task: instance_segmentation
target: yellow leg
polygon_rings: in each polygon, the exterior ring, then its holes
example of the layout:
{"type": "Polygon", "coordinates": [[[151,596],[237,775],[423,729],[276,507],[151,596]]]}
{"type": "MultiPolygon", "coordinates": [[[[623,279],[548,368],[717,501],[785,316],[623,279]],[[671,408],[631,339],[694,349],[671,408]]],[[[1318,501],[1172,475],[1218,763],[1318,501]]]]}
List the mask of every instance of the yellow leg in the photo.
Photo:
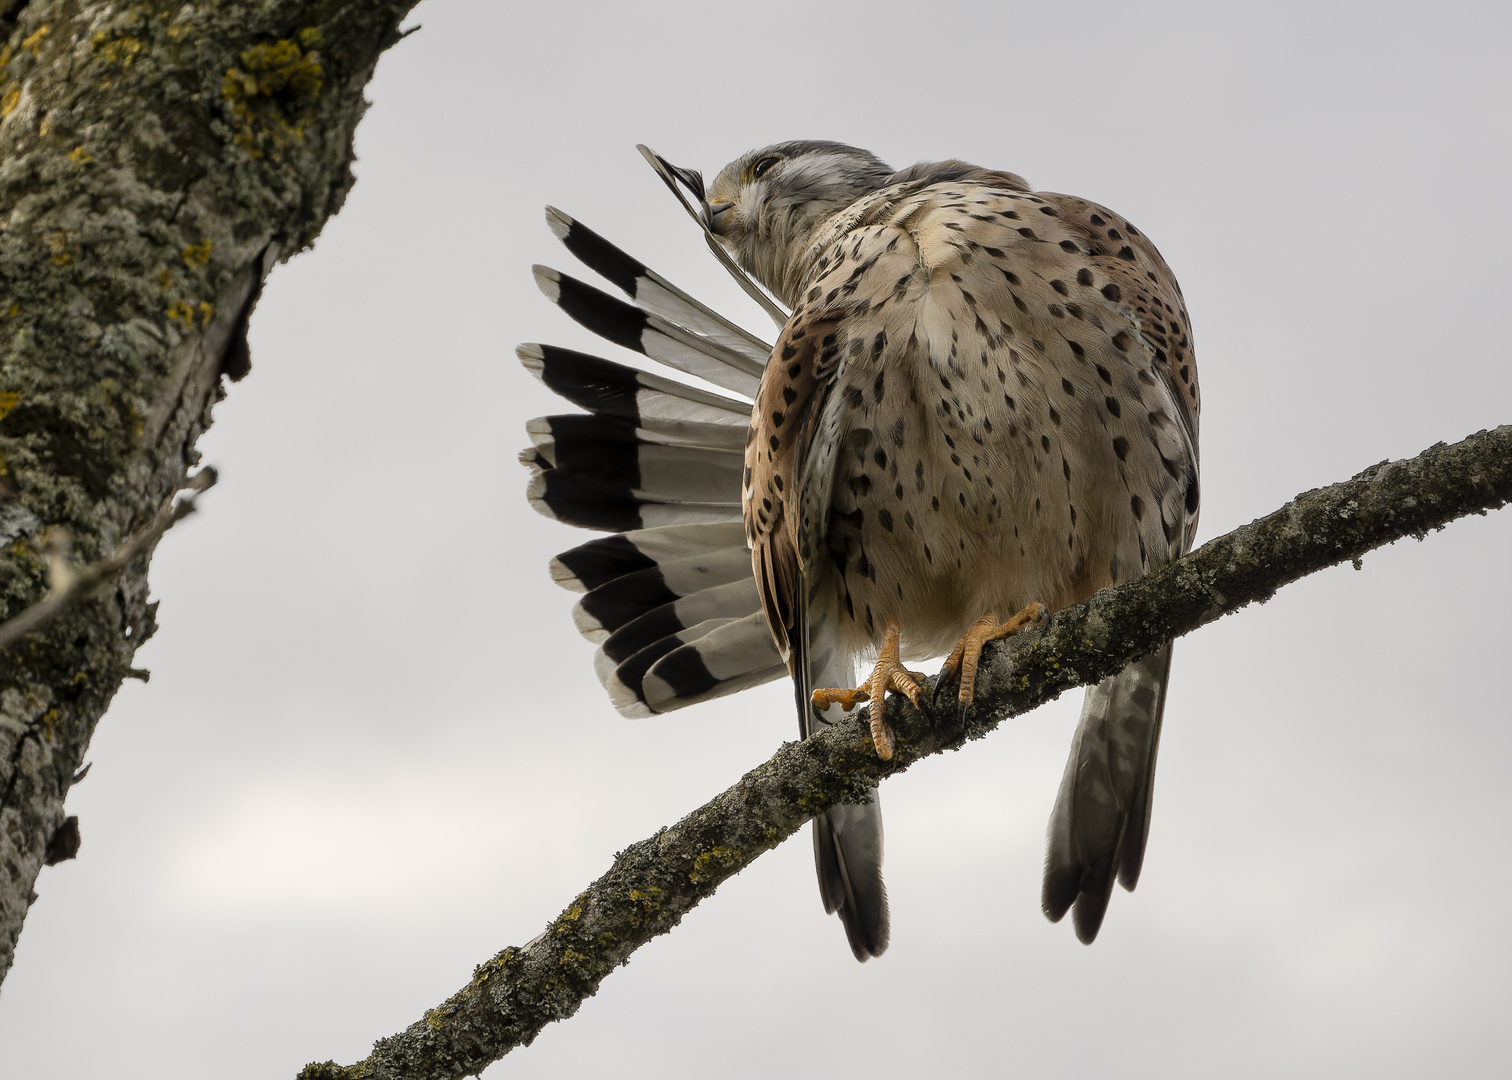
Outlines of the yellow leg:
{"type": "Polygon", "coordinates": [[[942,667],[937,686],[943,685],[956,671],[960,672],[958,700],[963,709],[971,703],[982,649],[987,642],[1011,636],[1029,625],[1044,620],[1047,610],[1044,604],[1036,602],[1029,605],[1005,622],[999,623],[995,613],[988,613],[974,623],[962,637],[942,667]]]}
{"type": "Polygon", "coordinates": [[[885,719],[885,695],[889,690],[906,695],[917,708],[921,706],[920,674],[907,671],[899,660],[900,625],[895,621],[889,621],[877,663],[864,685],[854,689],[814,689],[811,702],[821,709],[837,703],[848,710],[863,702],[870,702],[871,737],[879,757],[888,761],[894,754],[894,736],[885,719]]]}

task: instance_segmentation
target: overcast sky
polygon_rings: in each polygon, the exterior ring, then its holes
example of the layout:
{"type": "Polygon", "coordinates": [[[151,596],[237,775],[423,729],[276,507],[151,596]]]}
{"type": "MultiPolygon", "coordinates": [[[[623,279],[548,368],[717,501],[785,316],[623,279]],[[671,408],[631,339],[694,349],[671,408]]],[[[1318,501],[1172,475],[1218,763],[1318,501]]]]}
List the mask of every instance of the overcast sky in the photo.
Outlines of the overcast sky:
{"type": "MultiPolygon", "coordinates": [[[[1511,419],[1512,8],[1505,4],[1210,4],[534,4],[425,0],[411,36],[382,61],[358,138],[357,188],[313,250],[274,272],[252,324],[253,372],[223,403],[201,448],[223,481],[161,546],[151,571],[162,629],[138,655],[152,682],[126,684],[95,735],[90,777],[69,796],[84,835],[79,860],[45,870],[0,1006],[0,1070],[8,1077],[289,1077],[308,1060],[351,1061],[466,983],[476,963],[533,937],[626,846],[702,803],[796,734],[785,683],[654,720],[626,721],[612,711],[547,560],[586,537],[529,510],[516,457],[528,418],[563,408],[512,356],[521,340],[602,349],[537,294],[529,264],[574,265],[543,225],[541,207],[554,203],[762,334],[771,334],[632,147],[643,140],[677,163],[712,171],[747,148],[786,138],[836,138],[869,148],[896,165],[954,155],[1109,205],[1154,239],[1183,284],[1202,373],[1203,541],[1272,510],[1296,493],[1511,419]]],[[[1038,913],[1044,831],[1080,699],[1075,694],[883,786],[894,944],[882,959],[858,966],[818,898],[807,831],[758,861],[602,985],[577,1015],[487,1071],[487,1077],[968,1075],[1194,1077],[1485,1075],[1503,1068],[1512,993],[1512,740],[1506,684],[1512,624],[1512,510],[1317,575],[1177,645],[1147,860],[1137,895],[1118,892],[1094,947],[1038,913]]]]}

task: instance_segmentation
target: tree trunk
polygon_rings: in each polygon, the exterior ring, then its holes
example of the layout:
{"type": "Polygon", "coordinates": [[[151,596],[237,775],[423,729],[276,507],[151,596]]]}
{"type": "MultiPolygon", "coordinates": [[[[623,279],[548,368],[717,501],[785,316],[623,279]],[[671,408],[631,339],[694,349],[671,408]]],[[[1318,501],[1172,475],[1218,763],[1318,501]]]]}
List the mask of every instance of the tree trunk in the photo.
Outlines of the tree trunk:
{"type": "MultiPolygon", "coordinates": [[[[247,372],[246,321],[271,266],[308,247],[351,188],[352,134],[366,107],[362,90],[415,0],[285,0],[208,4],[0,0],[0,392],[0,621],[40,600],[49,587],[43,540],[67,535],[77,562],[100,561],[145,527],[183,487],[226,377],[235,382],[247,372]]],[[[77,823],[64,817],[64,802],[99,719],[155,625],[147,578],[152,543],[121,572],[46,625],[0,653],[0,981],[9,970],[40,867],[78,850],[77,823]]]]}

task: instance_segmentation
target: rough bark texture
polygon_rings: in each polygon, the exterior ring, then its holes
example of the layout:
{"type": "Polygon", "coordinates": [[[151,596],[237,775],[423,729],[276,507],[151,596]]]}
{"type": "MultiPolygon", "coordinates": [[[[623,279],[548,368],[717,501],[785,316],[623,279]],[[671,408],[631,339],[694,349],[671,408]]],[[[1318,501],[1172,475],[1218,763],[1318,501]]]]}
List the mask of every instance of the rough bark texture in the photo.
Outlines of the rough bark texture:
{"type": "MultiPolygon", "coordinates": [[[[0,0],[0,621],[38,601],[47,589],[41,539],[48,529],[66,528],[82,564],[104,559],[155,516],[182,486],[223,381],[246,373],[246,319],[271,265],[309,246],[351,187],[352,133],[365,108],[363,89],[414,0],[277,0],[204,4],[71,0],[0,0]]],[[[0,654],[0,979],[7,972],[49,843],[65,824],[64,803],[94,729],[155,623],[146,580],[150,546],[109,583],[0,654]]]]}
{"type": "Polygon", "coordinates": [[[300,1080],[452,1078],[476,1073],[517,1046],[526,1045],[551,1021],[568,1018],[636,948],[670,929],[723,882],[835,803],[866,799],[869,783],[902,772],[921,758],[954,748],[1073,688],[1100,680],[1159,645],[1253,602],[1263,602],[1290,581],[1406,536],[1419,537],[1463,515],[1486,512],[1512,500],[1512,425],[1449,446],[1438,444],[1412,460],[1377,465],[1344,483],[1306,493],[1273,514],[1211,542],[1178,563],[1056,614],[1042,631],[989,647],[978,676],[975,704],[962,728],[951,696],[937,715],[922,715],[897,696],[888,705],[898,744],[892,761],[881,762],[871,748],[865,711],[802,743],[792,743],[683,821],[619,853],[609,871],[574,900],[540,937],[521,948],[509,947],[476,969],[470,984],[398,1035],[379,1041],[369,1059],[345,1069],[331,1062],[306,1066],[300,1080]]]}

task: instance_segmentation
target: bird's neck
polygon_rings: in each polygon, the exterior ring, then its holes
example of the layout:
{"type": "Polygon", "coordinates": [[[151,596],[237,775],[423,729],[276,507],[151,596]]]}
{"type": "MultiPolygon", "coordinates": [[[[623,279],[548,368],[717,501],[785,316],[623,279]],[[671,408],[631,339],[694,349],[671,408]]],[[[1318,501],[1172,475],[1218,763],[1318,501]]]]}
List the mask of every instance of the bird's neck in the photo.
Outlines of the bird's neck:
{"type": "Polygon", "coordinates": [[[827,232],[833,218],[847,207],[844,203],[812,201],[785,208],[767,215],[759,232],[743,237],[735,253],[740,265],[790,309],[795,308],[805,283],[813,270],[815,242],[827,232]]]}

